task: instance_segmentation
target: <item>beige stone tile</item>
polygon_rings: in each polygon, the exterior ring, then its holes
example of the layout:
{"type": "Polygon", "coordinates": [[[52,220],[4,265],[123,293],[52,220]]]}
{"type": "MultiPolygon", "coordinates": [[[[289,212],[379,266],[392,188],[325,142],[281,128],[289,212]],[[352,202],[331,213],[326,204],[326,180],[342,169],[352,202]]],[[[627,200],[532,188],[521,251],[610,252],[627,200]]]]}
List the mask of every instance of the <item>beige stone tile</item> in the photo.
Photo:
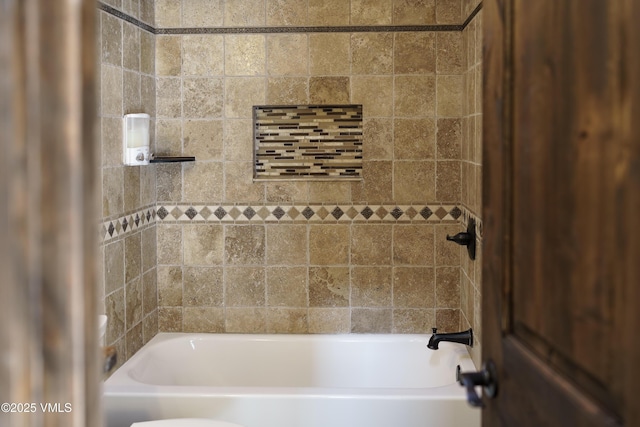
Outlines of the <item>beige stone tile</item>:
{"type": "MultiPolygon", "coordinates": [[[[350,41],[350,35],[347,33],[317,33],[309,35],[309,71],[311,76],[342,75],[349,75],[351,70],[350,63],[351,56],[350,41]]],[[[347,3],[341,0],[342,3],[347,3]]]]}
{"type": "Polygon", "coordinates": [[[435,162],[426,160],[427,161],[394,161],[394,198],[397,203],[424,203],[435,199],[435,162]]]}
{"type": "MultiPolygon", "coordinates": [[[[158,295],[157,288],[157,270],[158,269],[154,268],[145,273],[142,278],[143,296],[143,312],[144,316],[148,316],[158,308],[157,295],[158,295]]],[[[157,312],[154,317],[156,318],[155,325],[156,330],[157,328],[157,312]]]]}
{"type": "Polygon", "coordinates": [[[121,68],[112,66],[103,65],[101,68],[101,109],[103,117],[108,115],[121,117],[123,113],[123,72],[121,68]]]}
{"type": "Polygon", "coordinates": [[[363,104],[363,117],[389,117],[393,116],[393,78],[390,76],[352,76],[352,96],[351,101],[355,104],[363,104]]]}
{"type": "Polygon", "coordinates": [[[249,119],[238,119],[234,120],[223,120],[224,130],[224,157],[226,161],[253,161],[253,122],[249,119]]]}
{"type": "Polygon", "coordinates": [[[311,265],[343,265],[348,264],[349,258],[349,227],[346,225],[326,225],[310,225],[309,230],[309,257],[311,265]]]}
{"type": "Polygon", "coordinates": [[[266,18],[265,15],[265,0],[225,0],[224,19],[224,26],[229,27],[260,26],[265,25],[266,18]]]}
{"type": "Polygon", "coordinates": [[[475,51],[474,60],[475,58],[474,64],[481,64],[482,60],[483,31],[483,14],[481,9],[474,19],[476,22],[475,29],[476,33],[475,40],[475,51]]]}
{"type": "Polygon", "coordinates": [[[141,30],[132,24],[126,23],[123,24],[123,46],[125,47],[123,50],[123,67],[135,71],[140,71],[140,55],[141,51],[140,40],[140,36],[141,30]]]}
{"type": "Polygon", "coordinates": [[[142,266],[141,237],[141,233],[137,232],[128,236],[124,239],[125,243],[125,283],[129,283],[140,276],[142,272],[142,266]]]}
{"type": "Polygon", "coordinates": [[[392,310],[387,308],[353,308],[351,311],[351,333],[391,333],[392,329],[392,310]]]}
{"type": "Polygon", "coordinates": [[[178,266],[158,266],[157,273],[158,305],[161,307],[182,306],[183,292],[182,268],[178,266]]]}
{"type": "Polygon", "coordinates": [[[155,76],[155,36],[152,34],[145,31],[140,31],[140,71],[146,74],[155,76]]]}
{"type": "Polygon", "coordinates": [[[439,333],[448,332],[459,332],[460,316],[460,309],[436,309],[436,323],[439,333]]]}
{"type": "Polygon", "coordinates": [[[365,160],[389,160],[393,159],[394,144],[393,133],[393,120],[389,118],[374,118],[372,119],[364,119],[363,130],[363,156],[365,160]]]}
{"type": "Polygon", "coordinates": [[[122,163],[122,140],[123,136],[122,123],[123,123],[121,118],[111,118],[103,117],[101,120],[101,131],[102,135],[101,139],[102,153],[101,157],[102,161],[102,166],[120,166],[122,163]]]}
{"type": "Polygon", "coordinates": [[[414,76],[396,76],[394,84],[394,112],[396,117],[400,116],[403,117],[428,116],[435,114],[436,100],[436,76],[416,75],[414,76]]]}
{"type": "Polygon", "coordinates": [[[185,165],[183,170],[184,180],[184,200],[194,202],[218,202],[222,200],[222,187],[220,184],[224,175],[222,162],[205,162],[195,161],[197,162],[185,165]]]}
{"type": "Polygon", "coordinates": [[[149,342],[158,332],[158,321],[157,310],[152,313],[144,318],[142,323],[143,329],[143,343],[145,344],[149,342]]]}
{"type": "Polygon", "coordinates": [[[435,6],[436,0],[394,0],[393,5],[393,23],[396,25],[413,25],[434,24],[436,21],[436,8],[435,6]]]}
{"type": "Polygon", "coordinates": [[[224,36],[220,35],[206,34],[208,35],[188,35],[182,36],[182,74],[188,76],[211,76],[224,74],[224,36]]]}
{"type": "Polygon", "coordinates": [[[467,65],[470,66],[474,65],[476,63],[475,59],[476,49],[476,21],[474,18],[468,25],[465,30],[467,38],[466,48],[467,48],[466,52],[467,56],[467,65]]]}
{"type": "Polygon", "coordinates": [[[125,293],[124,288],[121,288],[117,291],[107,295],[105,299],[105,313],[108,317],[107,329],[106,333],[105,342],[109,345],[124,335],[125,331],[125,293]]]}
{"type": "Polygon", "coordinates": [[[307,2],[303,0],[266,0],[266,24],[269,26],[307,26],[307,2]]]}
{"type": "Polygon", "coordinates": [[[304,105],[309,103],[309,79],[306,77],[273,77],[267,79],[267,89],[266,102],[270,105],[304,105]]]}
{"type": "Polygon", "coordinates": [[[188,0],[182,2],[182,25],[189,28],[197,27],[219,27],[223,25],[224,7],[224,0],[188,0]]]}
{"type": "Polygon", "coordinates": [[[351,38],[352,62],[352,74],[393,74],[393,63],[394,59],[393,54],[394,50],[393,45],[393,33],[352,33],[351,38]]]}
{"type": "Polygon", "coordinates": [[[437,53],[436,68],[438,73],[448,74],[461,74],[467,68],[462,32],[437,32],[437,53]]]}
{"type": "Polygon", "coordinates": [[[281,307],[277,308],[269,308],[266,310],[267,318],[267,333],[277,333],[300,334],[308,333],[308,317],[307,309],[295,308],[286,308],[281,307]]]}
{"type": "MultiPolygon", "coordinates": [[[[154,77],[144,75],[140,75],[140,80],[141,88],[140,86],[141,98],[141,106],[142,112],[149,114],[154,119],[156,115],[156,82],[154,77]]],[[[153,131],[153,128],[150,124],[150,130],[153,131]]]]}
{"type": "Polygon", "coordinates": [[[438,160],[446,159],[449,160],[454,160],[461,159],[462,129],[462,120],[458,118],[441,118],[437,120],[437,133],[436,137],[437,145],[437,156],[438,160]]]}
{"type": "Polygon", "coordinates": [[[258,77],[229,77],[225,79],[225,118],[252,118],[253,111],[251,106],[258,105],[264,105],[265,101],[265,82],[264,78],[258,77]]]}
{"type": "Polygon", "coordinates": [[[455,161],[438,161],[436,167],[436,199],[441,202],[455,202],[460,200],[461,192],[461,167],[459,161],[453,160],[455,161]]]}
{"type": "Polygon", "coordinates": [[[139,166],[124,167],[124,210],[128,212],[129,211],[138,209],[141,207],[140,200],[140,173],[141,167],[139,166]]]}
{"type": "Polygon", "coordinates": [[[142,347],[143,343],[142,329],[142,325],[143,324],[139,323],[126,333],[126,356],[128,360],[131,357],[142,347]]]}
{"type": "Polygon", "coordinates": [[[248,203],[261,203],[264,201],[265,185],[263,182],[253,182],[253,162],[234,162],[226,161],[224,167],[225,184],[224,187],[224,200],[235,203],[245,202],[248,203]]]}
{"type": "Polygon", "coordinates": [[[428,32],[399,32],[395,34],[394,57],[394,70],[396,74],[431,74],[436,72],[436,33],[428,32]]]}
{"type": "Polygon", "coordinates": [[[200,333],[223,333],[225,330],[225,322],[224,309],[222,308],[210,307],[185,307],[183,310],[183,332],[200,333]]]}
{"type": "Polygon", "coordinates": [[[351,307],[387,307],[391,306],[392,300],[392,269],[390,266],[386,267],[359,267],[352,267],[351,280],[351,307]]]}
{"type": "Polygon", "coordinates": [[[169,76],[179,76],[182,72],[182,36],[168,36],[158,35],[156,38],[156,75],[164,77],[169,76]]]}
{"type": "Polygon", "coordinates": [[[225,271],[224,302],[226,307],[260,307],[265,306],[265,271],[264,267],[227,267],[225,271]]]}
{"type": "Polygon", "coordinates": [[[309,303],[310,307],[348,307],[350,304],[350,295],[351,291],[350,280],[350,273],[348,267],[309,267],[309,303]]]}
{"type": "Polygon", "coordinates": [[[227,225],[225,228],[225,261],[227,265],[263,265],[265,258],[265,227],[262,225],[227,225]]]}
{"type": "Polygon", "coordinates": [[[157,180],[157,190],[156,190],[158,202],[178,201],[182,200],[182,164],[156,164],[157,180]]]}
{"type": "Polygon", "coordinates": [[[114,168],[104,168],[103,171],[102,191],[103,207],[103,217],[106,217],[123,213],[124,207],[124,167],[116,167],[114,168]]]}
{"type": "Polygon", "coordinates": [[[266,282],[267,306],[272,307],[308,307],[309,303],[307,280],[307,266],[302,267],[267,267],[266,272],[266,282]]]}
{"type": "Polygon", "coordinates": [[[330,26],[349,25],[350,17],[350,11],[349,2],[342,0],[308,0],[308,21],[310,26],[330,26]]]}
{"type": "Polygon", "coordinates": [[[309,81],[309,102],[316,104],[344,104],[349,103],[350,96],[349,81],[349,77],[311,77],[309,81]]]}
{"type": "Polygon", "coordinates": [[[182,26],[181,15],[181,8],[182,0],[155,0],[155,23],[156,27],[161,28],[180,27],[182,26]]]}
{"type": "Polygon", "coordinates": [[[182,304],[186,307],[203,307],[222,306],[223,302],[223,267],[185,267],[183,273],[183,299],[182,304]]]}
{"type": "Polygon", "coordinates": [[[158,307],[158,332],[182,332],[183,311],[182,307],[158,307]]]}
{"type": "Polygon", "coordinates": [[[390,265],[392,260],[391,252],[392,244],[392,226],[380,224],[365,224],[367,225],[354,224],[351,228],[351,265],[390,265]]]}
{"type": "Polygon", "coordinates": [[[351,328],[350,323],[350,308],[309,308],[308,313],[309,333],[319,334],[323,334],[332,333],[330,334],[346,333],[350,332],[351,328]]]}
{"type": "Polygon", "coordinates": [[[437,112],[438,116],[451,117],[458,117],[462,115],[463,107],[463,78],[459,75],[440,75],[437,79],[437,112]]]}
{"type": "Polygon", "coordinates": [[[435,315],[435,310],[430,308],[429,309],[419,308],[405,308],[401,309],[393,309],[393,324],[392,333],[399,333],[424,334],[431,333],[431,328],[436,326],[435,315]]]}
{"type": "Polygon", "coordinates": [[[476,81],[475,90],[475,113],[482,113],[482,83],[483,79],[482,74],[482,65],[481,63],[475,66],[475,83],[476,81]]]}
{"type": "Polygon", "coordinates": [[[435,272],[433,267],[397,267],[394,269],[393,290],[393,306],[396,308],[435,308],[435,272]]]}
{"type": "Polygon", "coordinates": [[[143,299],[142,278],[138,276],[125,286],[126,310],[126,329],[129,329],[141,322],[143,317],[143,299]]]}
{"type": "Polygon", "coordinates": [[[461,0],[436,0],[436,22],[439,24],[459,24],[463,23],[466,17],[462,17],[462,5],[461,0]]]}
{"type": "Polygon", "coordinates": [[[394,264],[397,266],[433,266],[435,261],[434,256],[434,226],[428,225],[399,224],[394,226],[394,243],[393,252],[394,264]]]}
{"type": "Polygon", "coordinates": [[[391,25],[392,21],[392,1],[388,0],[351,0],[351,25],[391,25]]]}
{"type": "Polygon", "coordinates": [[[435,158],[435,135],[436,131],[435,120],[431,118],[410,118],[408,119],[396,119],[394,122],[394,158],[398,160],[426,160],[435,158]]]}
{"type": "Polygon", "coordinates": [[[383,203],[393,200],[393,162],[389,161],[369,161],[363,163],[363,181],[352,183],[352,199],[355,201],[369,203],[383,203]]]}
{"type": "Polygon", "coordinates": [[[140,74],[135,72],[125,70],[123,73],[123,88],[124,114],[137,113],[141,112],[143,108],[141,104],[141,87],[140,74]]]}
{"type": "Polygon", "coordinates": [[[156,100],[156,112],[158,118],[180,118],[182,115],[182,98],[181,79],[177,78],[158,78],[156,84],[156,89],[157,93],[156,100]]]}
{"type": "Polygon", "coordinates": [[[142,266],[142,270],[144,273],[157,266],[157,244],[156,227],[155,226],[151,227],[145,228],[141,231],[142,266]]]}
{"type": "Polygon", "coordinates": [[[309,199],[309,187],[311,183],[300,181],[292,181],[290,182],[282,181],[274,182],[265,183],[266,197],[267,202],[286,203],[291,203],[295,202],[300,203],[306,203],[309,199]]]}
{"type": "Polygon", "coordinates": [[[140,2],[140,19],[144,22],[152,26],[156,25],[155,24],[155,2],[149,2],[144,0],[140,2]]]}
{"type": "Polygon", "coordinates": [[[104,251],[104,276],[105,294],[107,295],[123,287],[125,283],[124,245],[124,241],[120,240],[107,244],[104,251]]]}
{"type": "Polygon", "coordinates": [[[308,242],[306,225],[280,224],[275,225],[271,224],[266,224],[266,259],[267,265],[307,265],[307,250],[308,242]]]}
{"type": "Polygon", "coordinates": [[[268,60],[267,69],[268,74],[274,76],[283,76],[302,75],[306,76],[308,73],[308,52],[309,46],[307,34],[273,34],[267,36],[267,56],[268,60]]]}
{"type": "Polygon", "coordinates": [[[224,239],[223,230],[223,226],[211,224],[191,224],[183,226],[183,242],[184,264],[192,266],[222,265],[223,261],[224,239]]]}
{"type": "Polygon", "coordinates": [[[182,242],[182,225],[165,224],[161,223],[157,225],[157,260],[159,265],[179,265],[183,263],[182,242]]]}
{"type": "Polygon", "coordinates": [[[226,316],[225,331],[228,333],[266,333],[266,308],[246,307],[229,307],[225,309],[226,316]]]}
{"type": "Polygon", "coordinates": [[[223,107],[223,99],[222,95],[224,86],[223,78],[219,77],[212,77],[208,78],[183,78],[183,99],[182,106],[184,118],[193,118],[197,119],[212,118],[218,118],[222,117],[223,107]]]}
{"type": "Polygon", "coordinates": [[[106,13],[101,13],[101,48],[102,56],[101,61],[105,64],[109,64],[117,66],[122,66],[123,61],[122,36],[123,32],[122,23],[123,21],[118,18],[106,13]]]}
{"type": "Polygon", "coordinates": [[[183,125],[184,138],[183,143],[184,153],[191,156],[195,156],[197,161],[218,160],[223,160],[223,120],[186,120],[183,125]]]}
{"type": "Polygon", "coordinates": [[[253,76],[265,74],[266,62],[265,36],[252,34],[233,34],[224,36],[225,56],[225,75],[230,76],[253,76]]]}
{"type": "Polygon", "coordinates": [[[438,267],[436,270],[436,307],[441,308],[460,308],[460,269],[456,267],[438,267]]]}
{"type": "Polygon", "coordinates": [[[309,201],[313,203],[345,203],[351,201],[351,182],[322,181],[320,182],[308,182],[309,194],[309,201]]]}

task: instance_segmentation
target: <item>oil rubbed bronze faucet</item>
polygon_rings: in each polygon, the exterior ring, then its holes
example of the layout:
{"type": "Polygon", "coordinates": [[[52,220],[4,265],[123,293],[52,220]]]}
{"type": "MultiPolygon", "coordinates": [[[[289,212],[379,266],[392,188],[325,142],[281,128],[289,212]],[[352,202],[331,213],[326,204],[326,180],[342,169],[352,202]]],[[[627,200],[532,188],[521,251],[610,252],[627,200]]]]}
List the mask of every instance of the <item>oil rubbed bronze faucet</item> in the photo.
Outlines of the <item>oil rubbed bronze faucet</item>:
{"type": "Polygon", "coordinates": [[[445,333],[437,334],[437,328],[432,328],[433,333],[428,343],[427,348],[434,350],[438,350],[440,342],[445,341],[463,344],[473,348],[473,332],[471,328],[469,330],[460,332],[452,333],[445,333]]]}

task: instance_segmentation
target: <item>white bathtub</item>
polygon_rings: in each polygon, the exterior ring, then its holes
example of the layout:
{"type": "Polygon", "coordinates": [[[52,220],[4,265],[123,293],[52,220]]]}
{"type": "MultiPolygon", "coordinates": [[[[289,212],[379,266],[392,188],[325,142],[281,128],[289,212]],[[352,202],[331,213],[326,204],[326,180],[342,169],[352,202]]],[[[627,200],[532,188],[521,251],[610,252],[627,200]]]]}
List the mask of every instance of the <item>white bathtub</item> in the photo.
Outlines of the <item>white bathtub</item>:
{"type": "Polygon", "coordinates": [[[469,427],[480,426],[480,411],[467,406],[463,388],[455,382],[455,368],[459,363],[464,371],[475,370],[466,348],[460,344],[441,343],[438,351],[427,349],[428,335],[256,335],[159,333],[104,383],[104,403],[108,427],[128,427],[132,422],[156,419],[187,417],[211,418],[240,424],[247,427],[469,427]]]}

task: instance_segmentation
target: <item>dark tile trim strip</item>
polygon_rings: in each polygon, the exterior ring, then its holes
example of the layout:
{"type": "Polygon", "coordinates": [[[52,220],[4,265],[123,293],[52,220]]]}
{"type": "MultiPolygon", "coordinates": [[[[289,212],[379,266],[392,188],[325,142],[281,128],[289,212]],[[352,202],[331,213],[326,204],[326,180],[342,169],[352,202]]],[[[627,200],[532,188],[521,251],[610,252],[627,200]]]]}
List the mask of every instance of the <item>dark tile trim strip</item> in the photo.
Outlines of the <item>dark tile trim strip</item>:
{"type": "Polygon", "coordinates": [[[462,25],[428,25],[406,26],[340,26],[318,27],[309,26],[291,27],[226,27],[204,28],[163,28],[157,29],[110,6],[98,1],[98,7],[99,9],[139,27],[144,30],[157,35],[180,35],[203,34],[274,34],[297,33],[342,33],[365,32],[454,32],[464,30],[482,8],[482,3],[481,1],[475,9],[462,25]]]}
{"type": "Polygon", "coordinates": [[[475,17],[479,12],[482,8],[483,4],[481,1],[474,10],[461,26],[461,30],[464,30],[468,25],[475,17]]]}
{"type": "Polygon", "coordinates": [[[110,6],[98,1],[98,8],[103,11],[128,22],[140,28],[153,34],[156,34],[156,29],[153,27],[145,23],[110,6]]]}

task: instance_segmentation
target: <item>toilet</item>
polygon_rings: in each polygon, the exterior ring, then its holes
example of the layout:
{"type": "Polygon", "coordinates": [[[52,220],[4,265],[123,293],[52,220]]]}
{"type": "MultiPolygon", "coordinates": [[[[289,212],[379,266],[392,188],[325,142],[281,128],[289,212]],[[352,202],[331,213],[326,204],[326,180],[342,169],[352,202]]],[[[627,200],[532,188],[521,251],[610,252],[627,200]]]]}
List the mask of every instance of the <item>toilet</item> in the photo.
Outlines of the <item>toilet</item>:
{"type": "Polygon", "coordinates": [[[139,422],[132,424],[131,427],[243,427],[241,425],[208,419],[201,419],[183,418],[181,419],[171,419],[151,421],[139,422]]]}

